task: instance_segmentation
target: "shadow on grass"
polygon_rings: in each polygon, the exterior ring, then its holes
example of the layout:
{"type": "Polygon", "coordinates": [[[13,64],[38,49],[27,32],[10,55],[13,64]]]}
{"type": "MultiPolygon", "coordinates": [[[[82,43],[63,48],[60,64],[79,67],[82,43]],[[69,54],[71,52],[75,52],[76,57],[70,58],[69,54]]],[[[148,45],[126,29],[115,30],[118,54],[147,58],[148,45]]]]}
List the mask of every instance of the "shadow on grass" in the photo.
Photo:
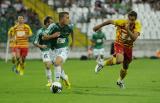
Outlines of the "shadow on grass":
{"type": "Polygon", "coordinates": [[[147,95],[135,93],[133,90],[133,92],[129,92],[130,90],[126,92],[125,89],[120,89],[118,88],[116,89],[112,87],[95,86],[82,86],[84,87],[80,86],[75,86],[69,91],[71,92],[67,91],[63,93],[64,95],[67,94],[83,95],[87,95],[100,96],[124,96],[139,97],[146,97],[147,95]],[[112,91],[113,89],[113,93],[112,91]]]}

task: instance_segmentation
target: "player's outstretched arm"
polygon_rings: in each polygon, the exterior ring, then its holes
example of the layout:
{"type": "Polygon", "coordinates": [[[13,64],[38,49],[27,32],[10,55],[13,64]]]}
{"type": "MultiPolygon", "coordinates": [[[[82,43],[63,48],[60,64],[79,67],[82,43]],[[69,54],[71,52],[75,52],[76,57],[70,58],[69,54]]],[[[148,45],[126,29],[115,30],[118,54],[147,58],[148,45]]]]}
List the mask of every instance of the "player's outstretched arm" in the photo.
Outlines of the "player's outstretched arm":
{"type": "Polygon", "coordinates": [[[42,40],[48,40],[59,37],[60,36],[60,32],[56,32],[51,35],[43,35],[42,40]]]}
{"type": "Polygon", "coordinates": [[[98,25],[93,28],[93,32],[94,30],[95,32],[101,28],[106,25],[113,24],[114,24],[114,21],[112,20],[108,20],[98,25]]]}

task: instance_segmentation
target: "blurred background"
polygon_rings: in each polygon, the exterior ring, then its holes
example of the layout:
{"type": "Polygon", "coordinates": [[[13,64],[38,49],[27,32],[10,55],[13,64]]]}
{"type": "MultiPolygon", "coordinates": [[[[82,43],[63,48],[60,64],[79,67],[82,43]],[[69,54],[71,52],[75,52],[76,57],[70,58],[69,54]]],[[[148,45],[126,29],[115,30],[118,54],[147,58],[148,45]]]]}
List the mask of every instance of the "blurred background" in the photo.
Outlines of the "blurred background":
{"type": "MultiPolygon", "coordinates": [[[[75,45],[68,58],[79,58],[83,55],[87,57],[89,54],[93,54],[90,51],[91,42],[90,40],[93,33],[92,27],[96,25],[101,23],[107,19],[120,19],[126,18],[126,13],[131,10],[135,10],[138,14],[138,18],[142,24],[142,32],[135,44],[133,55],[135,57],[147,57],[156,58],[160,57],[160,31],[159,33],[160,25],[160,0],[0,0],[0,58],[3,59],[6,57],[7,39],[7,34],[10,27],[14,25],[15,20],[17,19],[18,15],[23,15],[25,18],[25,22],[30,25],[34,35],[30,39],[30,47],[29,54],[27,58],[32,59],[36,59],[41,58],[40,50],[38,48],[34,47],[32,43],[33,39],[36,34],[36,30],[38,30],[42,25],[43,18],[48,15],[52,16],[55,22],[59,21],[58,20],[58,12],[64,11],[68,11],[70,14],[71,23],[74,24],[75,45]]],[[[101,30],[105,33],[107,40],[105,43],[105,57],[109,57],[111,49],[111,45],[115,37],[115,27],[111,25],[106,27],[101,30]]],[[[12,57],[9,54],[8,58],[12,57]]]]}

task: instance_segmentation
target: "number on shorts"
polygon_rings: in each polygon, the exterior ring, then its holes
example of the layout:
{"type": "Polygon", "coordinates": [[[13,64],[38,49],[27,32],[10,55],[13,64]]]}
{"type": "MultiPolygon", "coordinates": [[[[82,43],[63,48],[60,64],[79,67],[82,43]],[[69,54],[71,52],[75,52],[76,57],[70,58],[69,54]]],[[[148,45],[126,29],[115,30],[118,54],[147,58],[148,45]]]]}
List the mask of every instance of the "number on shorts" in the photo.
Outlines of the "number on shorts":
{"type": "Polygon", "coordinates": [[[48,58],[48,55],[46,54],[44,54],[44,58],[48,58]]]}

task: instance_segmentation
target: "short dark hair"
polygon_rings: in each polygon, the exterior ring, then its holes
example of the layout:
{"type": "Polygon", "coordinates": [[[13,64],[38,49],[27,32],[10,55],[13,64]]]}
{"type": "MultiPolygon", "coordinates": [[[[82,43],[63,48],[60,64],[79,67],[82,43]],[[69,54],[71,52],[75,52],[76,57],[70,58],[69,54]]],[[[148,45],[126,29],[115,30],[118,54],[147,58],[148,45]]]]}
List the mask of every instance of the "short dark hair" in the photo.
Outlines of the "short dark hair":
{"type": "Polygon", "coordinates": [[[44,19],[44,25],[46,25],[49,21],[50,19],[54,19],[50,16],[46,16],[44,19]]]}
{"type": "Polygon", "coordinates": [[[128,16],[134,16],[137,20],[137,13],[134,11],[130,11],[128,14],[128,16]]]}
{"type": "Polygon", "coordinates": [[[67,12],[60,12],[59,15],[59,20],[65,16],[63,15],[67,15],[65,14],[69,15],[69,13],[67,12]]]}

